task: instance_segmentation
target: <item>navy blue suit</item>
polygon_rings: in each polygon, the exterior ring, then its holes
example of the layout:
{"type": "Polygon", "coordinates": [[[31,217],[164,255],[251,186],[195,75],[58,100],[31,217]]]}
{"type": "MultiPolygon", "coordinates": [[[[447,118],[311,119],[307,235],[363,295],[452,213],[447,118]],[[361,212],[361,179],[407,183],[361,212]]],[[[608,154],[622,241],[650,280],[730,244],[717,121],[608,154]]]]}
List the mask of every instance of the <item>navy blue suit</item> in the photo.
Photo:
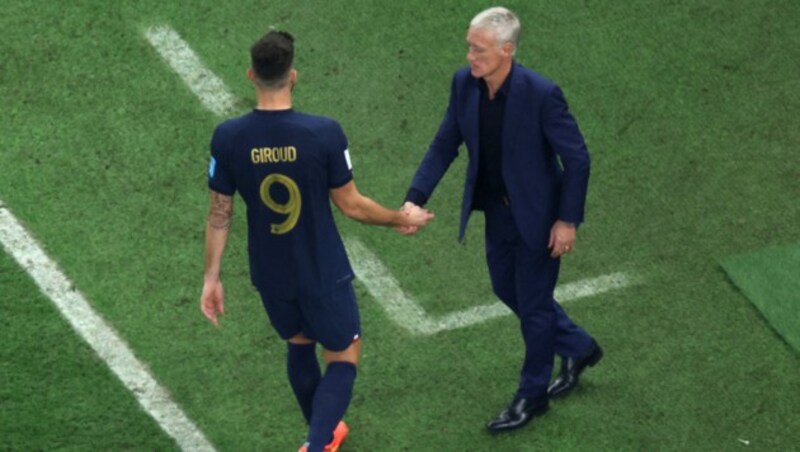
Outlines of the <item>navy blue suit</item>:
{"type": "Polygon", "coordinates": [[[583,138],[558,86],[527,68],[513,62],[502,127],[502,177],[508,194],[505,202],[490,199],[476,204],[476,182],[478,177],[480,80],[472,76],[468,67],[460,70],[453,77],[448,108],[437,133],[412,181],[409,200],[419,203],[427,200],[458,153],[461,144],[465,142],[469,158],[465,181],[458,238],[462,241],[471,211],[479,208],[485,212],[487,261],[494,292],[520,319],[527,351],[517,394],[522,397],[546,397],[546,390],[552,371],[554,354],[571,357],[579,356],[592,346],[592,338],[570,320],[553,298],[560,262],[550,257],[548,247],[550,230],[557,219],[576,224],[582,223],[589,176],[590,160],[583,138]]]}

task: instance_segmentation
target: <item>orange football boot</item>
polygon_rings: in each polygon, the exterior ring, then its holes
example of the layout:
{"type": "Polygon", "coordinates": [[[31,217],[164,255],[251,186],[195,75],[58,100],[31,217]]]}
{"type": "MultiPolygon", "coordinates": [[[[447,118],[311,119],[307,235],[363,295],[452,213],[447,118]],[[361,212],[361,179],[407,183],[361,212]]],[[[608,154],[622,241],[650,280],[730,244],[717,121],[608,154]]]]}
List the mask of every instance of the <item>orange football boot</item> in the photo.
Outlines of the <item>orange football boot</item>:
{"type": "MultiPolygon", "coordinates": [[[[339,448],[346,438],[349,432],[349,428],[344,421],[340,421],[333,432],[333,439],[324,448],[324,452],[338,452],[339,448]]],[[[307,452],[307,444],[304,444],[297,452],[307,452]]]]}

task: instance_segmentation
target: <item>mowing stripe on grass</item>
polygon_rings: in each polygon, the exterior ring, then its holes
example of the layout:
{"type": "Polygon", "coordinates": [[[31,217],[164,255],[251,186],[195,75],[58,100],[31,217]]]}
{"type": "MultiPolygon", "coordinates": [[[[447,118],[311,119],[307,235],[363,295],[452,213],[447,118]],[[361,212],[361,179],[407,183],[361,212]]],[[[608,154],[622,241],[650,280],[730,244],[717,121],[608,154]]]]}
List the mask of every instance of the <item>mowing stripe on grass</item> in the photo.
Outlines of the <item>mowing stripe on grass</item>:
{"type": "MultiPolygon", "coordinates": [[[[441,316],[429,316],[423,308],[401,290],[399,284],[378,258],[357,239],[347,238],[345,242],[356,274],[376,301],[382,306],[393,321],[416,335],[430,335],[443,331],[461,328],[486,321],[490,319],[511,314],[510,310],[501,302],[473,307],[441,316]]],[[[618,272],[590,279],[586,279],[561,285],[555,290],[555,296],[559,303],[592,296],[638,283],[638,278],[622,272],[618,272]]]]}
{"type": "Polygon", "coordinates": [[[223,81],[204,65],[199,58],[183,39],[171,28],[167,26],[154,26],[145,31],[145,37],[161,56],[183,80],[190,89],[201,101],[205,107],[221,117],[234,112],[236,99],[234,95],[229,92],[223,81]]]}
{"type": "Polygon", "coordinates": [[[5,249],[32,278],[44,294],[49,297],[75,330],[107,364],[122,382],[133,394],[143,408],[179,446],[182,450],[201,451],[215,451],[213,447],[201,432],[150,374],[146,366],[136,358],[124,341],[92,308],[88,302],[13,215],[0,200],[0,242],[5,249]]]}

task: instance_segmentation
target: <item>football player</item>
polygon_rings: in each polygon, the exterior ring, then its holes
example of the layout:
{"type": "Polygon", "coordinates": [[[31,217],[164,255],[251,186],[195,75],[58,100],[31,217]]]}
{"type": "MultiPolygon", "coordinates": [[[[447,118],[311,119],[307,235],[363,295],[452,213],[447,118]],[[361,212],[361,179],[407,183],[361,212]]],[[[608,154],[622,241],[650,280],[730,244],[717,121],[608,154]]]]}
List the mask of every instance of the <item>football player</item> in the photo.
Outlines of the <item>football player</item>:
{"type": "Polygon", "coordinates": [[[264,307],[275,330],[288,343],[287,366],[288,378],[300,408],[309,426],[307,440],[300,451],[336,451],[349,430],[342,420],[351,398],[361,342],[359,313],[352,285],[354,275],[332,215],[330,199],[345,216],[368,224],[402,227],[424,226],[434,215],[421,208],[405,212],[387,209],[359,192],[354,183],[347,139],[340,126],[334,119],[301,113],[292,109],[292,91],[298,77],[293,64],[295,39],[286,32],[270,31],[251,46],[251,66],[246,73],[256,89],[257,105],[253,111],[220,124],[213,133],[208,181],[212,201],[207,223],[204,283],[200,303],[202,312],[214,325],[218,325],[218,315],[225,313],[220,268],[233,213],[233,197],[237,190],[247,206],[248,244],[251,281],[260,293],[264,307]],[[327,368],[323,377],[316,354],[316,343],[321,344],[327,368]]]}

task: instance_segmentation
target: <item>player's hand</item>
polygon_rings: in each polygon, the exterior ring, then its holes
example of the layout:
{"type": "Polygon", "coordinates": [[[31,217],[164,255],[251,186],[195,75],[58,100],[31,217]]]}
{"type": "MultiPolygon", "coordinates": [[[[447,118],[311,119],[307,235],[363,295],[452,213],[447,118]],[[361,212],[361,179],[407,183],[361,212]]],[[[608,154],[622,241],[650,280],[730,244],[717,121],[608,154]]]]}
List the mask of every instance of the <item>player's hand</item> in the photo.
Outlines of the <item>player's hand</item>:
{"type": "Polygon", "coordinates": [[[423,227],[435,217],[433,213],[426,209],[417,206],[413,206],[406,210],[406,214],[410,223],[412,223],[412,226],[419,228],[423,227]]]}
{"type": "Polygon", "coordinates": [[[409,224],[407,226],[397,227],[396,230],[405,235],[410,235],[416,233],[420,228],[424,226],[436,216],[433,213],[410,202],[406,202],[400,210],[406,215],[409,224]]]}
{"type": "Polygon", "coordinates": [[[576,238],[576,229],[574,225],[561,220],[557,220],[551,229],[548,247],[551,252],[551,257],[558,258],[572,251],[574,247],[576,238]]]}
{"type": "MultiPolygon", "coordinates": [[[[403,235],[412,235],[419,231],[419,226],[397,226],[393,228],[398,232],[403,235]]],[[[408,214],[409,211],[414,208],[419,208],[417,205],[411,202],[405,202],[400,209],[401,212],[408,214]]]]}
{"type": "Polygon", "coordinates": [[[218,322],[217,315],[224,315],[224,292],[222,282],[218,280],[206,280],[204,283],[200,301],[200,309],[208,320],[216,326],[218,326],[218,322]]]}

